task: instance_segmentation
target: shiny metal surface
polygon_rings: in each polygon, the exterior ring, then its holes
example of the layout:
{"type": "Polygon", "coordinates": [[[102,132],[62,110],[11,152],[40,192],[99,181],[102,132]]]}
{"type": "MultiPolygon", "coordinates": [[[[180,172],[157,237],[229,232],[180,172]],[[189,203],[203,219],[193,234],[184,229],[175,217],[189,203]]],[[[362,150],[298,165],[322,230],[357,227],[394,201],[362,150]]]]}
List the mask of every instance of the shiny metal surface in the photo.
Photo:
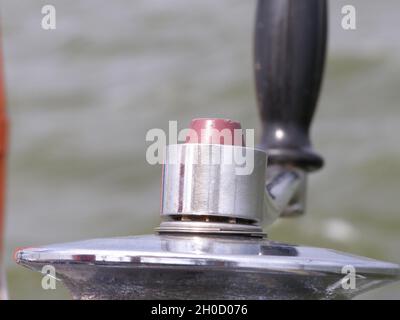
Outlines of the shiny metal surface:
{"type": "Polygon", "coordinates": [[[302,169],[297,168],[290,165],[282,165],[272,164],[267,166],[266,175],[266,199],[265,203],[270,205],[269,211],[271,212],[270,215],[277,215],[280,217],[292,217],[300,215],[304,213],[306,208],[307,175],[307,173],[302,169]],[[268,195],[273,192],[272,197],[268,195]]]}
{"type": "Polygon", "coordinates": [[[153,235],[91,240],[19,250],[16,255],[16,261],[20,264],[40,272],[43,265],[52,264],[56,269],[57,275],[70,290],[76,299],[194,299],[199,298],[218,299],[314,299],[351,298],[365,290],[380,286],[399,278],[399,265],[346,254],[332,250],[283,244],[264,239],[235,236],[199,236],[183,235],[153,235]],[[347,275],[342,272],[344,266],[354,266],[356,273],[356,287],[352,289],[342,288],[341,281],[347,275]]]}
{"type": "Polygon", "coordinates": [[[306,174],[303,170],[290,167],[278,166],[268,167],[267,171],[268,173],[265,188],[264,210],[266,214],[264,223],[267,225],[271,224],[278,218],[282,216],[293,215],[293,210],[298,209],[299,198],[298,195],[303,193],[303,189],[305,185],[306,174]]]}
{"type": "Polygon", "coordinates": [[[264,151],[238,146],[210,144],[181,144],[168,146],[166,150],[166,161],[163,172],[163,190],[161,216],[202,215],[244,219],[256,222],[261,222],[263,218],[263,192],[265,180],[266,156],[264,151]]]}
{"type": "Polygon", "coordinates": [[[227,234],[244,235],[257,237],[261,237],[265,236],[265,234],[260,226],[256,224],[256,225],[240,223],[237,222],[233,223],[225,222],[217,223],[219,222],[203,221],[186,221],[178,220],[176,221],[172,220],[170,221],[162,221],[160,225],[156,230],[157,232],[162,233],[174,233],[178,232],[187,233],[212,234],[227,234]]]}
{"type": "Polygon", "coordinates": [[[181,144],[168,146],[166,150],[166,162],[163,169],[162,202],[161,216],[165,219],[157,230],[161,232],[192,232],[211,233],[220,232],[236,234],[249,233],[256,235],[262,233],[260,224],[268,225],[273,223],[283,212],[287,214],[299,208],[297,202],[305,199],[298,196],[304,194],[305,180],[305,171],[290,167],[276,166],[268,167],[267,181],[264,182],[266,175],[266,154],[262,151],[240,146],[209,144],[181,144]],[[242,172],[245,166],[251,169],[250,173],[242,172]],[[287,207],[296,194],[295,200],[287,207]],[[199,217],[205,218],[199,222],[199,217]]]}

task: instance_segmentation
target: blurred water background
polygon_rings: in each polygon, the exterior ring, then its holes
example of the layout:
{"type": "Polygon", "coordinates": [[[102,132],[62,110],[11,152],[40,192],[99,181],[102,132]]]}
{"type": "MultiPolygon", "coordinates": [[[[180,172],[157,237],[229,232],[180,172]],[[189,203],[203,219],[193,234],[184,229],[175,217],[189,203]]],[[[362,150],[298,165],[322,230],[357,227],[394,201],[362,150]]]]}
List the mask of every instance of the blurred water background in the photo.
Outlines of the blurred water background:
{"type": "MultiPolygon", "coordinates": [[[[88,238],[151,233],[158,224],[160,167],[147,165],[145,133],[152,128],[167,128],[169,120],[177,120],[182,129],[195,117],[224,117],[240,120],[245,128],[260,128],[255,105],[252,68],[252,41],[255,1],[231,0],[168,0],[143,0],[129,1],[83,0],[77,1],[3,0],[1,16],[9,113],[11,121],[11,136],[8,179],[6,255],[10,297],[19,299],[32,298],[41,299],[70,298],[60,283],[55,290],[42,290],[40,275],[15,265],[11,256],[16,247],[62,242],[88,238]],[[41,29],[41,7],[50,2],[57,9],[57,29],[51,32],[41,29]]],[[[312,131],[315,149],[325,157],[326,167],[310,177],[307,215],[297,220],[282,220],[268,230],[270,238],[281,241],[328,247],[374,258],[400,263],[400,219],[399,204],[400,190],[400,40],[398,35],[400,2],[395,0],[331,0],[330,5],[329,53],[323,88],[312,131]],[[357,31],[346,31],[341,28],[341,6],[352,3],[357,9],[357,31]]],[[[361,298],[400,298],[400,283],[362,295],[361,298]]]]}

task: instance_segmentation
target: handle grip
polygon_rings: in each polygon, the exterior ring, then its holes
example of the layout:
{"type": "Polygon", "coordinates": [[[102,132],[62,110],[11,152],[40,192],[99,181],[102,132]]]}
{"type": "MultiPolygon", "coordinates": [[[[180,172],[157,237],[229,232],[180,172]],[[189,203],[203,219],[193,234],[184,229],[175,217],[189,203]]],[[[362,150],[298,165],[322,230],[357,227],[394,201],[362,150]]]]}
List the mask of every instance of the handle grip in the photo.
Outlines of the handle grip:
{"type": "Polygon", "coordinates": [[[309,134],[309,130],[315,110],[320,88],[323,72],[325,57],[327,26],[327,5],[325,0],[259,0],[257,6],[254,46],[254,61],[257,101],[263,127],[261,142],[261,147],[269,153],[269,164],[291,164],[309,171],[319,169],[323,164],[323,159],[312,150],[309,134]]]}

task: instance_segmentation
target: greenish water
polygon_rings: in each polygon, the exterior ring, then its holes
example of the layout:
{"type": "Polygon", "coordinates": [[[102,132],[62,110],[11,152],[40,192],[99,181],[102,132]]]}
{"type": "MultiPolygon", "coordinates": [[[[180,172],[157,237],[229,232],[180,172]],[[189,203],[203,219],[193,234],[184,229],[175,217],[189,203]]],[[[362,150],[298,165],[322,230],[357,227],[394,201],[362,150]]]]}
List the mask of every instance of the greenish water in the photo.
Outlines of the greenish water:
{"type": "MultiPolygon", "coordinates": [[[[98,237],[150,233],[158,224],[160,168],[148,165],[145,159],[147,130],[157,127],[167,129],[168,120],[176,120],[184,128],[192,118],[206,116],[240,119],[244,127],[259,129],[254,97],[251,46],[255,2],[238,0],[200,1],[171,0],[109,1],[102,0],[52,1],[57,11],[57,30],[45,31],[40,28],[41,10],[46,1],[2,1],[2,23],[11,132],[11,147],[9,159],[6,256],[10,297],[19,299],[32,298],[42,299],[69,298],[60,284],[56,290],[45,291],[40,287],[41,276],[16,265],[12,260],[13,248],[98,237]]],[[[338,1],[331,1],[329,55],[323,89],[312,133],[314,146],[326,159],[326,168],[310,177],[307,215],[297,220],[282,220],[270,228],[269,237],[281,241],[333,248],[379,259],[400,263],[400,212],[398,204],[400,180],[400,64],[399,21],[396,16],[400,8],[399,1],[338,1]],[[350,3],[357,7],[357,31],[343,31],[340,26],[340,7],[350,3]]],[[[400,298],[400,283],[361,296],[365,298],[400,298]]]]}

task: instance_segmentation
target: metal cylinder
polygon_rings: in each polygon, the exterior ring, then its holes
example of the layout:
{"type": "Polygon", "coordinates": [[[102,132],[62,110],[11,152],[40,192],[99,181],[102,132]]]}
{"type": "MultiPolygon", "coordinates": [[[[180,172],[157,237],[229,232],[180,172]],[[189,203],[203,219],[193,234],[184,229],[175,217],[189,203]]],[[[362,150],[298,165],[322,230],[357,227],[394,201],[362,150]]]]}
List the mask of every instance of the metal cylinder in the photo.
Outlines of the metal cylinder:
{"type": "Polygon", "coordinates": [[[260,224],[263,216],[263,207],[266,159],[265,152],[255,149],[231,145],[207,144],[180,144],[168,146],[166,150],[166,160],[163,168],[162,201],[161,216],[195,216],[220,217],[230,219],[241,219],[260,224]]]}

